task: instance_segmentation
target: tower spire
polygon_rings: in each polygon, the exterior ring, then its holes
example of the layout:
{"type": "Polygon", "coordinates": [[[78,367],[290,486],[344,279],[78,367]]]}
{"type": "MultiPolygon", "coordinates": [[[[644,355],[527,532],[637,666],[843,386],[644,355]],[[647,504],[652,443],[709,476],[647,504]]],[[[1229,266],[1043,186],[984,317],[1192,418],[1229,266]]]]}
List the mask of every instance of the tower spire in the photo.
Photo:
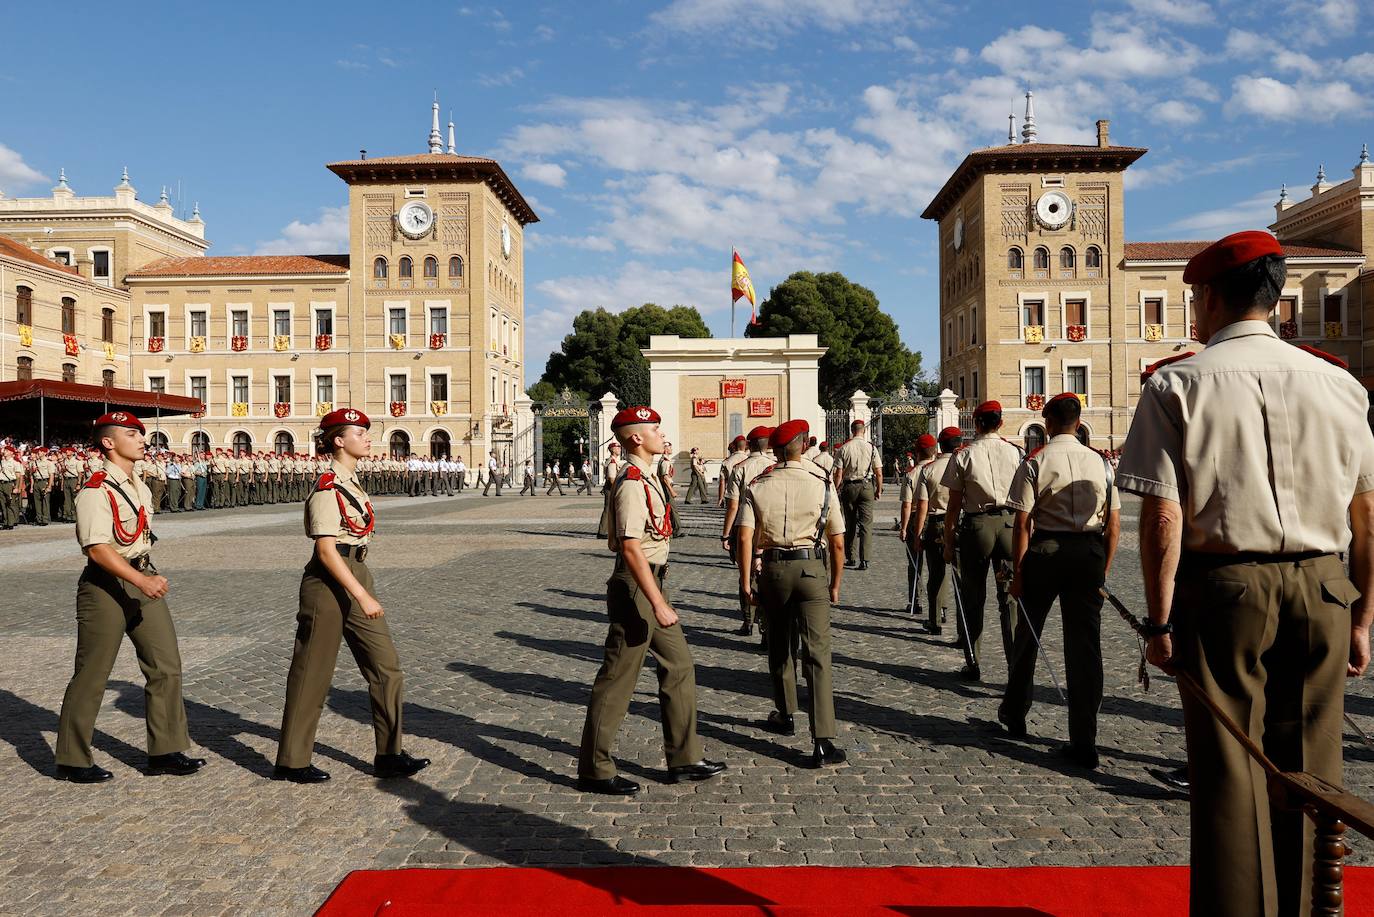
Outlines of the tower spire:
{"type": "Polygon", "coordinates": [[[1035,123],[1033,104],[1033,93],[1028,89],[1025,95],[1026,102],[1025,117],[1022,132],[1022,139],[1023,143],[1032,143],[1036,141],[1038,133],[1035,123]]]}
{"type": "Polygon", "coordinates": [[[432,154],[439,154],[443,152],[443,146],[442,139],[439,128],[439,104],[436,90],[432,108],[432,124],[429,139],[429,152],[432,154]]]}
{"type": "Polygon", "coordinates": [[[1008,130],[1007,141],[1008,145],[1016,144],[1014,124],[1015,116],[1013,111],[1008,114],[1008,130]]]}
{"type": "Polygon", "coordinates": [[[450,154],[456,154],[455,141],[455,132],[452,111],[450,112],[447,135],[447,152],[450,154]]]}

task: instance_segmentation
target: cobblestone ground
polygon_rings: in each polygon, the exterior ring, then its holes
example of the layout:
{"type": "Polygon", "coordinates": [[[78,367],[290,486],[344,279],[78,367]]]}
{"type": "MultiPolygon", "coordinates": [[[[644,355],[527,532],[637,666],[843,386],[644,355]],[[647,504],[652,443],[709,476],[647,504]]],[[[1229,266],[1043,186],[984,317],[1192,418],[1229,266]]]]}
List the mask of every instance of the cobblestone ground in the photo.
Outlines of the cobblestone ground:
{"type": "MultiPolygon", "coordinates": [[[[1177,692],[1165,679],[1146,694],[1135,685],[1135,642],[1115,616],[1103,619],[1107,696],[1101,720],[1102,768],[1096,774],[1060,765],[1050,753],[1066,736],[1065,711],[1049,686],[1039,686],[1027,741],[1011,741],[992,726],[1005,670],[992,632],[983,685],[957,681],[958,651],[921,632],[905,614],[904,550],[890,527],[896,504],[884,500],[874,569],[848,575],[834,622],[835,701],[850,765],[820,772],[803,767],[808,738],[778,739],[755,726],[769,708],[769,689],[752,639],[738,637],[733,581],[715,540],[716,511],[688,510],[689,536],[676,541],[670,582],[696,657],[701,731],[709,755],[730,764],[721,780],[685,786],[665,785],[653,674],[644,672],[617,749],[623,772],[647,785],[626,802],[579,794],[574,787],[574,764],[588,687],[600,660],[609,554],[593,536],[600,500],[535,497],[382,498],[378,540],[370,561],[405,668],[407,750],[435,759],[416,781],[378,782],[368,774],[373,750],[365,686],[345,651],[321,725],[316,762],[333,773],[332,783],[310,788],[269,781],[293,632],[298,576],[308,550],[297,507],[269,507],[157,518],[159,567],[172,579],[171,604],[180,635],[192,738],[211,764],[195,778],[145,778],[141,680],[130,645],[122,650],[97,727],[97,760],[117,774],[110,784],[84,788],[51,780],[57,714],[74,647],[73,594],[81,559],[68,525],[0,534],[0,644],[5,664],[0,682],[0,901],[6,914],[308,914],[351,869],[411,865],[1161,864],[1187,861],[1187,802],[1150,776],[1183,757],[1177,692]]],[[[1129,605],[1141,609],[1133,504],[1112,585],[1129,605]]],[[[1374,783],[1374,757],[1347,733],[1347,785],[1366,796],[1374,783]]],[[[1366,681],[1351,686],[1351,714],[1374,726],[1374,695],[1366,681]]],[[[1058,621],[1052,616],[1046,643],[1062,673],[1058,621]]],[[[1370,862],[1367,843],[1358,839],[1356,862],[1370,862]]]]}

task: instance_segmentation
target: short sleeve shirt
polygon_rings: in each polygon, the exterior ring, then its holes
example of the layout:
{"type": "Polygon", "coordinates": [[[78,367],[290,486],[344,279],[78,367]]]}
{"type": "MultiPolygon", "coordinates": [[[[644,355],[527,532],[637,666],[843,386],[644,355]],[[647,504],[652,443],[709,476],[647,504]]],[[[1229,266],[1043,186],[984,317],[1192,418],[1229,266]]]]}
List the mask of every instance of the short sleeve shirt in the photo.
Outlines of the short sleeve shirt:
{"type": "Polygon", "coordinates": [[[1353,495],[1374,490],[1374,437],[1367,421],[1368,393],[1350,372],[1281,340],[1267,321],[1244,321],[1231,324],[1214,334],[1203,352],[1160,369],[1145,384],[1119,463],[1117,485],[1125,491],[1177,501],[1183,509],[1183,549],[1209,553],[1258,553],[1341,552],[1349,546],[1348,508],[1353,495]]]}
{"type": "Polygon", "coordinates": [[[1008,506],[1029,513],[1037,531],[1058,532],[1102,532],[1110,511],[1120,510],[1120,501],[1110,466],[1100,454],[1079,442],[1072,433],[1053,436],[1044,447],[1027,458],[1018,469],[1011,484],[1008,506]]]}
{"type": "Polygon", "coordinates": [[[311,538],[326,536],[337,538],[339,543],[350,545],[367,545],[372,539],[372,532],[361,536],[344,524],[345,516],[353,527],[360,529],[366,527],[373,512],[367,496],[354,471],[347,470],[338,462],[331,462],[328,470],[334,474],[332,487],[324,488],[317,486],[306,502],[304,517],[306,533],[311,538]]]}
{"type": "Polygon", "coordinates": [[[646,559],[651,564],[662,564],[668,560],[671,536],[663,531],[669,525],[667,503],[661,484],[653,472],[649,463],[631,454],[627,467],[616,482],[613,499],[615,516],[614,535],[620,539],[633,538],[639,540],[646,559]],[[638,468],[640,476],[637,480],[629,476],[630,467],[638,468]]]}
{"type": "Polygon", "coordinates": [[[820,526],[821,515],[828,498],[824,535],[844,534],[845,528],[843,515],[828,477],[823,469],[804,459],[775,465],[754,479],[748,486],[735,524],[756,529],[756,545],[759,549],[778,548],[788,549],[813,546],[820,526]]]}
{"type": "Polygon", "coordinates": [[[954,453],[942,453],[922,468],[918,472],[915,497],[916,502],[924,501],[928,502],[927,513],[931,515],[941,515],[948,511],[950,490],[942,483],[946,469],[954,453]]]}
{"type": "MultiPolygon", "coordinates": [[[[774,463],[773,457],[762,453],[749,453],[745,460],[738,465],[733,471],[732,476],[734,496],[730,496],[727,489],[727,500],[736,499],[742,507],[745,501],[750,483],[774,463]]],[[[739,525],[738,515],[733,524],[739,525]]]]}
{"type": "Polygon", "coordinates": [[[724,496],[726,500],[737,500],[739,496],[736,489],[735,472],[739,465],[748,458],[749,453],[741,451],[730,454],[722,463],[721,475],[724,480],[724,496]]]}
{"type": "Polygon", "coordinates": [[[964,448],[955,453],[945,468],[941,482],[950,492],[963,492],[962,511],[966,513],[986,512],[1006,505],[1012,479],[1022,460],[1023,450],[994,433],[978,435],[964,448]]]}
{"type": "Polygon", "coordinates": [[[877,448],[867,438],[857,437],[847,441],[838,448],[836,456],[836,462],[842,470],[841,474],[844,481],[867,479],[880,470],[881,462],[877,448]]]}
{"type": "Polygon", "coordinates": [[[125,474],[119,467],[109,462],[104,462],[102,469],[106,476],[105,481],[95,487],[85,486],[76,495],[76,537],[83,550],[97,544],[108,544],[122,557],[130,560],[149,553],[152,545],[151,527],[145,525],[141,534],[129,545],[122,544],[115,534],[116,521],[122,532],[131,535],[138,530],[139,509],[143,510],[145,521],[151,516],[151,492],[142,480],[125,474]]]}

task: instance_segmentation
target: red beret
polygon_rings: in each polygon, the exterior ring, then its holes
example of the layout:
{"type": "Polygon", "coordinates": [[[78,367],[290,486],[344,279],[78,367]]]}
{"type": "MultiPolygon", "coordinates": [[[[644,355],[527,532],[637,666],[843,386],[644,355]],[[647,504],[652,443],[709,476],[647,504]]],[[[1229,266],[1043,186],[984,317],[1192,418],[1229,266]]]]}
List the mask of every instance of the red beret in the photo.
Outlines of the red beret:
{"type": "Polygon", "coordinates": [[[739,443],[747,442],[747,438],[742,434],[737,436],[731,441],[731,445],[739,443]]]}
{"type": "Polygon", "coordinates": [[[807,421],[802,419],[793,419],[781,424],[769,433],[769,446],[775,449],[785,446],[798,436],[809,434],[809,425],[807,421]]]}
{"type": "Polygon", "coordinates": [[[747,436],[749,441],[768,438],[772,433],[774,428],[761,425],[750,430],[747,436]]]}
{"type": "Polygon", "coordinates": [[[855,420],[851,423],[851,427],[865,426],[865,422],[861,419],[857,419],[859,420],[855,420]]]}
{"type": "Polygon", "coordinates": [[[1063,392],[1046,401],[1042,411],[1042,417],[1047,417],[1049,406],[1055,403],[1066,400],[1080,400],[1078,395],[1072,392],[1063,392]]]}
{"type": "Polygon", "coordinates": [[[115,426],[135,429],[142,433],[146,433],[145,427],[137,417],[130,413],[122,411],[114,411],[97,418],[93,425],[96,428],[107,426],[115,426]]]}
{"type": "Polygon", "coordinates": [[[920,435],[916,442],[916,446],[921,449],[928,449],[937,446],[937,439],[928,433],[920,435]]]}
{"type": "Polygon", "coordinates": [[[990,400],[984,402],[977,406],[973,412],[974,417],[981,415],[995,413],[1001,414],[1002,408],[1000,402],[994,400],[990,400]]]}
{"type": "Polygon", "coordinates": [[[361,426],[365,429],[370,428],[370,420],[365,413],[351,408],[341,408],[332,411],[323,416],[320,421],[319,428],[325,430],[338,426],[351,425],[361,426]]]}
{"type": "Polygon", "coordinates": [[[616,430],[622,427],[640,424],[655,424],[660,423],[661,417],[655,410],[647,406],[631,406],[617,413],[611,423],[611,429],[616,430]]]}
{"type": "Polygon", "coordinates": [[[959,427],[950,426],[941,430],[937,438],[941,441],[946,441],[952,439],[962,437],[962,432],[959,427]]]}
{"type": "Polygon", "coordinates": [[[1227,236],[1213,243],[1191,258],[1184,271],[1183,280],[1185,284],[1206,284],[1230,270],[1267,255],[1283,256],[1283,250],[1277,239],[1268,232],[1254,230],[1238,232],[1227,236]]]}
{"type": "Polygon", "coordinates": [[[828,440],[823,440],[818,444],[822,448],[828,448],[829,446],[828,440]]]}

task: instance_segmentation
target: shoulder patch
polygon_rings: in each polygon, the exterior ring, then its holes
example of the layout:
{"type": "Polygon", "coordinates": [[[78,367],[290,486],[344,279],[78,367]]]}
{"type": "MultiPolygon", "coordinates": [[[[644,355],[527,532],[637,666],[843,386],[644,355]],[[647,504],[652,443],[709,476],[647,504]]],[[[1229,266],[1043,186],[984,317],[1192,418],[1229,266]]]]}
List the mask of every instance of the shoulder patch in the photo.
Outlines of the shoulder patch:
{"type": "Polygon", "coordinates": [[[315,491],[321,491],[333,489],[336,475],[332,472],[325,472],[318,480],[315,487],[315,491]]]}
{"type": "Polygon", "coordinates": [[[101,486],[107,476],[104,471],[97,471],[91,475],[84,485],[84,487],[93,489],[101,486]]]}
{"type": "Polygon", "coordinates": [[[641,480],[643,475],[639,467],[631,463],[627,468],[625,473],[625,477],[630,480],[641,480]]]}
{"type": "Polygon", "coordinates": [[[1195,351],[1187,351],[1182,353],[1169,356],[1161,359],[1149,365],[1141,372],[1140,377],[1142,385],[1156,372],[1163,367],[1195,355],[1195,351]]]}
{"type": "Polygon", "coordinates": [[[1297,348],[1343,369],[1349,369],[1348,363],[1338,356],[1328,353],[1306,344],[1296,344],[1297,348]]]}

